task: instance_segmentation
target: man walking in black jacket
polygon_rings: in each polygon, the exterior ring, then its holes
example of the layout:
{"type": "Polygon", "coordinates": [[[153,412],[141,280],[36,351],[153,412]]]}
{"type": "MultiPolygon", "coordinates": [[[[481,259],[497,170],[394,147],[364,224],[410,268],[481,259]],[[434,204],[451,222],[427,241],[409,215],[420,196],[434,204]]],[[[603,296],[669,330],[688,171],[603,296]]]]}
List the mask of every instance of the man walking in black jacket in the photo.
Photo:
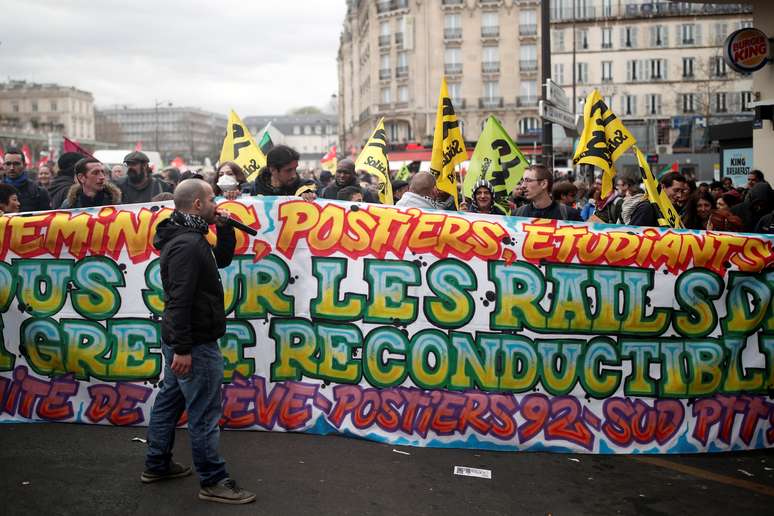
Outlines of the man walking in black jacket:
{"type": "Polygon", "coordinates": [[[172,461],[175,427],[184,410],[188,411],[188,426],[194,464],[200,480],[199,499],[231,504],[249,503],[255,500],[255,495],[238,487],[226,472],[225,463],[218,453],[219,435],[218,421],[221,415],[221,384],[223,380],[224,362],[216,340],[225,334],[224,294],[218,270],[229,265],[233,257],[236,241],[233,228],[227,225],[228,213],[216,209],[212,187],[203,180],[189,179],[180,183],[174,193],[175,210],[170,217],[159,224],[154,241],[155,247],[160,250],[160,271],[165,297],[165,306],[162,318],[162,350],[165,365],[162,387],[154,402],[148,429],[148,450],[141,480],[146,483],[187,476],[192,469],[172,461]],[[214,222],[217,226],[217,246],[211,247],[205,237],[214,222]]]}
{"type": "Polygon", "coordinates": [[[30,180],[25,169],[26,164],[23,152],[15,148],[10,148],[6,151],[4,161],[5,174],[4,182],[16,188],[18,193],[17,197],[20,204],[20,212],[29,212],[51,210],[49,194],[45,188],[38,186],[35,182],[30,180]]]}

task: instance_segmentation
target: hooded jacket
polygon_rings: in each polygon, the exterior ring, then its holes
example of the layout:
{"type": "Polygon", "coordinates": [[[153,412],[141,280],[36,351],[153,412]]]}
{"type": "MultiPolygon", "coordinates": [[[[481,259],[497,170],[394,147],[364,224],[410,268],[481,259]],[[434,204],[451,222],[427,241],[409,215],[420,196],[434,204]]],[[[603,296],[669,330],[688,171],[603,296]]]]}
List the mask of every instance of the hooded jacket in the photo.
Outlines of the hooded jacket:
{"type": "Polygon", "coordinates": [[[61,205],[61,209],[81,208],[121,204],[121,191],[113,183],[106,182],[103,190],[99,192],[92,198],[83,195],[83,190],[81,184],[75,184],[68,190],[66,198],[61,205]]]}
{"type": "Polygon", "coordinates": [[[188,355],[194,345],[213,342],[225,334],[224,294],[218,269],[226,267],[232,262],[236,240],[232,226],[217,227],[217,246],[211,247],[203,234],[194,229],[178,225],[166,218],[158,225],[153,245],[160,250],[160,271],[164,294],[165,307],[162,317],[161,328],[163,341],[173,349],[175,354],[188,355]]]}
{"type": "Polygon", "coordinates": [[[300,196],[302,192],[299,190],[317,191],[317,183],[313,180],[303,180],[297,176],[295,181],[291,185],[278,188],[273,187],[271,183],[271,172],[267,167],[263,167],[250,190],[250,195],[279,196],[300,196]]]}
{"type": "Polygon", "coordinates": [[[437,209],[440,209],[437,203],[431,199],[412,192],[405,192],[401,198],[395,205],[395,206],[403,208],[437,209]]]}
{"type": "Polygon", "coordinates": [[[761,182],[754,185],[749,191],[743,202],[731,208],[731,212],[741,218],[744,224],[744,232],[754,232],[761,218],[772,211],[772,187],[766,182],[761,182]]]}

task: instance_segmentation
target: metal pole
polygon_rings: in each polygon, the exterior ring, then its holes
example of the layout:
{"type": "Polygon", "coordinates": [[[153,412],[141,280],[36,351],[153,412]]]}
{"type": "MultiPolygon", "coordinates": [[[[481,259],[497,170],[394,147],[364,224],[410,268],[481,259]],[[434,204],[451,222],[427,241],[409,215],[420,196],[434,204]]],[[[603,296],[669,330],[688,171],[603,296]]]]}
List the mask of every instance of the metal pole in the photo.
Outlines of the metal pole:
{"type": "MultiPolygon", "coordinates": [[[[550,27],[550,2],[547,0],[541,1],[541,77],[543,93],[543,100],[545,101],[547,97],[546,85],[547,81],[550,77],[551,68],[550,27]]],[[[542,142],[542,151],[543,157],[542,161],[545,166],[550,167],[552,163],[553,149],[552,123],[543,119],[542,142]]]]}

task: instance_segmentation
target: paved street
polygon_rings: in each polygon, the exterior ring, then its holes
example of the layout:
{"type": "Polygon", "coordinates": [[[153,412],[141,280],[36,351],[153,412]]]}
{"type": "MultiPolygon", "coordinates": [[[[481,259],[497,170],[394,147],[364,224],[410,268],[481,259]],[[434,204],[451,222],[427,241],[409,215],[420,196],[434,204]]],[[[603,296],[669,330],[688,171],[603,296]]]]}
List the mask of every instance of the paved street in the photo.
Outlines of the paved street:
{"type": "MultiPolygon", "coordinates": [[[[245,487],[258,493],[257,503],[244,506],[224,506],[197,500],[198,485],[195,476],[149,485],[139,483],[145,445],[131,439],[144,436],[145,429],[89,426],[74,424],[0,424],[0,506],[3,514],[262,514],[283,515],[336,514],[445,515],[554,514],[770,514],[774,496],[774,455],[771,451],[744,453],[688,456],[602,456],[407,448],[342,437],[255,432],[225,432],[221,448],[233,476],[245,487]],[[452,475],[455,465],[492,470],[492,480],[452,475]]],[[[186,431],[179,430],[176,459],[191,464],[186,431]]]]}

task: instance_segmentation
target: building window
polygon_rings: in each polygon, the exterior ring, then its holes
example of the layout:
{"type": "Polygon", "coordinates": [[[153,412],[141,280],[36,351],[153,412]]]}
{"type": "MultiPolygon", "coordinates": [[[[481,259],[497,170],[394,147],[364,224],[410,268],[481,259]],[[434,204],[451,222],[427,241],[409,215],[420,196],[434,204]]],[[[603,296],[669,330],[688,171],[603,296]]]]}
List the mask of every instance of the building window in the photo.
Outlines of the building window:
{"type": "Polygon", "coordinates": [[[38,102],[36,101],[32,101],[31,104],[31,108],[32,112],[37,112],[38,110],[38,102]]]}
{"type": "Polygon", "coordinates": [[[637,32],[638,32],[636,27],[625,27],[621,29],[622,37],[622,47],[627,48],[637,48],[637,32]]]}
{"type": "Polygon", "coordinates": [[[741,111],[751,111],[750,103],[752,102],[752,92],[747,91],[745,92],[741,92],[740,96],[741,104],[741,111]]]}
{"type": "Polygon", "coordinates": [[[601,80],[604,82],[612,81],[612,67],[613,63],[610,61],[602,61],[602,76],[601,80]]]}
{"type": "Polygon", "coordinates": [[[532,10],[521,10],[519,16],[519,34],[524,35],[533,35],[537,34],[537,18],[536,11],[532,10]]]}
{"type": "Polygon", "coordinates": [[[686,94],[681,94],[680,99],[682,111],[684,113],[691,113],[695,112],[695,94],[691,93],[686,94]]]}
{"type": "Polygon", "coordinates": [[[499,35],[499,21],[497,12],[483,12],[481,18],[481,35],[484,37],[495,37],[499,35]]]}
{"type": "Polygon", "coordinates": [[[583,84],[588,83],[588,63],[579,62],[577,64],[577,68],[576,83],[583,84]]]}
{"type": "Polygon", "coordinates": [[[605,17],[611,17],[612,15],[612,0],[602,0],[602,16],[605,17]]]}
{"type": "Polygon", "coordinates": [[[657,115],[661,114],[661,94],[650,94],[646,96],[646,107],[648,115],[657,115]]]}
{"type": "Polygon", "coordinates": [[[317,125],[316,127],[315,125],[314,131],[316,135],[322,135],[322,126],[317,125]]]}
{"type": "Polygon", "coordinates": [[[553,66],[553,80],[558,84],[565,84],[564,69],[564,63],[555,63],[553,66]]]}
{"type": "Polygon", "coordinates": [[[565,50],[565,30],[552,30],[551,38],[552,48],[552,52],[561,52],[565,50]]]}
{"type": "Polygon", "coordinates": [[[401,102],[408,102],[409,98],[409,93],[408,86],[404,85],[402,85],[398,87],[398,101],[401,102]]]}
{"type": "Polygon", "coordinates": [[[482,59],[485,65],[488,63],[495,63],[499,65],[499,48],[496,46],[485,46],[481,48],[483,52],[482,59]]]}
{"type": "Polygon", "coordinates": [[[588,30],[586,29],[576,30],[576,49],[589,49],[588,34],[588,30]]]}
{"type": "Polygon", "coordinates": [[[725,61],[722,56],[714,56],[710,58],[711,64],[711,69],[713,73],[714,77],[727,77],[727,66],[725,61]]]}
{"type": "Polygon", "coordinates": [[[57,102],[56,100],[52,100],[51,102],[50,100],[50,111],[55,112],[57,111],[57,102]]]}
{"type": "Polygon", "coordinates": [[[523,118],[524,119],[519,120],[519,134],[525,135],[534,134],[539,132],[539,123],[537,119],[533,117],[523,118]]]}
{"type": "Polygon", "coordinates": [[[739,23],[739,27],[740,29],[747,28],[751,28],[753,27],[753,23],[752,20],[745,20],[739,23]]]}
{"type": "Polygon", "coordinates": [[[448,83],[449,94],[452,101],[453,105],[460,107],[462,107],[463,103],[461,92],[461,83],[457,82],[448,83]]]}
{"type": "Polygon", "coordinates": [[[683,57],[683,78],[694,78],[694,72],[695,58],[693,57],[683,57]]]}
{"type": "Polygon", "coordinates": [[[628,60],[627,63],[627,81],[632,82],[644,79],[642,78],[642,65],[641,61],[637,60],[628,60]]]}
{"type": "Polygon", "coordinates": [[[293,127],[293,134],[295,135],[299,135],[301,134],[301,130],[300,126],[297,126],[297,125],[293,127]]]}
{"type": "Polygon", "coordinates": [[[484,93],[484,97],[489,100],[499,98],[499,81],[485,81],[483,84],[484,93]]]}
{"type": "Polygon", "coordinates": [[[681,24],[681,43],[684,45],[691,45],[695,44],[695,24],[681,24]]]}
{"type": "Polygon", "coordinates": [[[519,66],[520,70],[524,71],[529,70],[537,70],[537,45],[521,45],[519,50],[520,54],[520,61],[519,66]]]}
{"type": "Polygon", "coordinates": [[[462,72],[463,66],[461,60],[461,48],[446,48],[444,54],[444,66],[446,74],[453,73],[458,73],[462,72]]]}
{"type": "Polygon", "coordinates": [[[716,46],[723,45],[724,41],[728,34],[728,23],[714,23],[714,43],[716,46]]]}
{"type": "Polygon", "coordinates": [[[636,115],[637,111],[636,100],[636,95],[622,95],[622,111],[624,115],[636,115]]]}
{"type": "Polygon", "coordinates": [[[384,104],[389,104],[391,101],[391,91],[389,87],[386,87],[381,89],[381,102],[384,104]]]}
{"type": "Polygon", "coordinates": [[[461,38],[462,34],[461,17],[460,13],[455,13],[451,14],[446,14],[444,18],[444,37],[448,39],[456,39],[461,38]]]}
{"type": "Polygon", "coordinates": [[[668,46],[668,36],[667,27],[663,25],[658,25],[650,27],[651,33],[651,47],[664,47],[668,46]]]}
{"type": "Polygon", "coordinates": [[[601,45],[603,49],[608,49],[612,48],[612,27],[603,27],[602,30],[602,43],[601,45]]]}
{"type": "Polygon", "coordinates": [[[727,104],[727,94],[724,92],[717,92],[714,96],[715,112],[720,113],[724,113],[728,111],[727,104]]]}
{"type": "Polygon", "coordinates": [[[667,61],[664,59],[651,59],[648,64],[649,66],[650,80],[663,80],[667,78],[666,74],[667,66],[667,61]]]}

